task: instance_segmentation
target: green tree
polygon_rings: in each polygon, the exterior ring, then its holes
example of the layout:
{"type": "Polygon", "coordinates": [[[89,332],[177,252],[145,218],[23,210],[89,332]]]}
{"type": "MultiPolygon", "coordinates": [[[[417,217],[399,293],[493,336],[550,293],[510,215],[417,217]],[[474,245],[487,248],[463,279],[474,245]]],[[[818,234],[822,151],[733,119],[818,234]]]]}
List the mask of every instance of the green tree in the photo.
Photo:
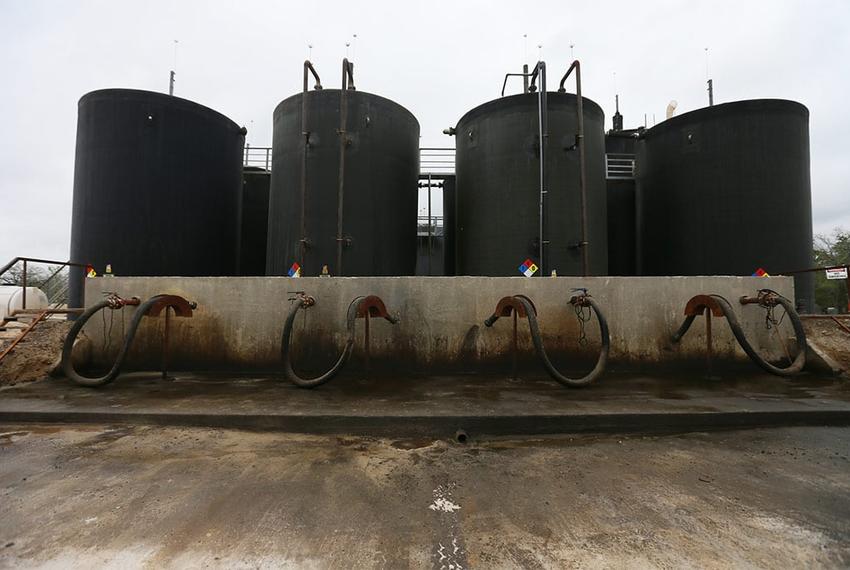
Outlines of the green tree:
{"type": "MultiPolygon", "coordinates": [[[[840,265],[850,265],[850,232],[841,228],[837,228],[829,235],[816,235],[814,241],[814,258],[816,266],[824,267],[840,265]]],[[[847,312],[848,300],[847,284],[846,280],[827,280],[824,272],[817,272],[815,279],[815,301],[821,308],[835,307],[841,312],[847,312]]]]}

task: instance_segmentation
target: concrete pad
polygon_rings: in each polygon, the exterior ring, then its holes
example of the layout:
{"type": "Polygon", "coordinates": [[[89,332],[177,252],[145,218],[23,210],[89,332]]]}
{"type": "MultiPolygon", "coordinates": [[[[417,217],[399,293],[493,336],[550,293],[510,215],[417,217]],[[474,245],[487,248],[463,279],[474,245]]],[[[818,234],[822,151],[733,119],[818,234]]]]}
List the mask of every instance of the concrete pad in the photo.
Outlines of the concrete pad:
{"type": "Polygon", "coordinates": [[[802,428],[660,437],[586,437],[475,441],[462,447],[445,441],[302,436],[206,429],[79,426],[69,428],[0,425],[0,568],[154,568],[158,569],[339,568],[846,568],[850,563],[850,428],[802,428]]]}
{"type": "Polygon", "coordinates": [[[535,434],[597,432],[641,433],[790,425],[850,425],[850,384],[840,379],[805,376],[789,379],[737,371],[708,380],[696,373],[658,377],[612,374],[586,389],[568,390],[547,377],[529,372],[516,381],[500,376],[477,375],[428,377],[343,375],[316,390],[296,388],[280,377],[249,375],[180,374],[165,381],[159,375],[138,373],[120,376],[114,383],[98,389],[80,387],[65,379],[54,379],[0,390],[0,422],[104,422],[109,424],[191,426],[379,436],[420,436],[449,437],[460,428],[474,434],[535,434]]]}

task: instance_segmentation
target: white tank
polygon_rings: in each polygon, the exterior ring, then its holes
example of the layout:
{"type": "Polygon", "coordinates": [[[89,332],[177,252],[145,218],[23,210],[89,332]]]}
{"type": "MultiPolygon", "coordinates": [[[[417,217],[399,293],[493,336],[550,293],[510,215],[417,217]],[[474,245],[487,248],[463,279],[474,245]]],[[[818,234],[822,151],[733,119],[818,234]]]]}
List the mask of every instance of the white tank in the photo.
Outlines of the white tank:
{"type": "MultiPolygon", "coordinates": [[[[13,311],[23,308],[23,290],[21,286],[3,285],[0,288],[0,319],[6,318],[12,316],[13,311]]],[[[49,304],[48,298],[43,291],[36,287],[26,287],[26,309],[44,309],[48,308],[49,304]]]]}

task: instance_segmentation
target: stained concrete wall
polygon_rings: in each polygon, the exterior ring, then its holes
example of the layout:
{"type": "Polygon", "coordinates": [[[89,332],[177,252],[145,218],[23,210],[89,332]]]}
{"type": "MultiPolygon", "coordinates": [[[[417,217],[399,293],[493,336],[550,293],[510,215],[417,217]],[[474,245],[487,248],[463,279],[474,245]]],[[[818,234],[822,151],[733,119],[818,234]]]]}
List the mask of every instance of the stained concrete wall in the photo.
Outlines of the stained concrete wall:
{"type": "MultiPolygon", "coordinates": [[[[472,371],[491,365],[505,366],[511,359],[512,319],[500,319],[491,329],[482,325],[503,295],[525,294],[535,302],[547,351],[567,370],[595,357],[600,337],[595,319],[587,325],[588,345],[578,344],[579,323],[569,302],[572,287],[586,287],[604,309],[611,331],[611,368],[702,361],[706,352],[704,318],[699,318],[679,346],[671,345],[669,338],[682,322],[684,305],[694,294],[717,293],[731,300],[749,337],[766,351],[778,356],[781,347],[775,332],[764,329],[764,311],[756,306],[742,307],[735,302],[741,295],[752,295],[760,287],[769,287],[793,299],[793,280],[785,277],[567,277],[547,278],[425,277],[323,278],[247,277],[118,277],[87,279],[86,304],[92,305],[108,290],[145,299],[157,294],[178,294],[199,304],[192,318],[170,318],[170,362],[173,369],[203,369],[276,370],[280,368],[280,338],[292,291],[303,291],[316,298],[316,305],[297,316],[292,349],[301,367],[319,369],[330,363],[345,339],[344,315],[354,296],[377,294],[401,321],[396,325],[374,318],[371,327],[371,352],[375,368],[425,372],[441,370],[472,371]]],[[[129,306],[122,311],[106,311],[90,320],[84,331],[92,341],[93,360],[102,363],[115,355],[135,309],[129,306]]],[[[144,318],[128,360],[128,367],[156,369],[160,364],[164,318],[144,318]]],[[[713,319],[714,350],[718,361],[745,359],[723,319],[713,319]]],[[[520,361],[534,359],[527,323],[518,322],[520,361]]],[[[358,319],[354,367],[362,359],[363,325],[358,319]]],[[[779,335],[786,338],[793,334],[786,318],[779,335]]]]}

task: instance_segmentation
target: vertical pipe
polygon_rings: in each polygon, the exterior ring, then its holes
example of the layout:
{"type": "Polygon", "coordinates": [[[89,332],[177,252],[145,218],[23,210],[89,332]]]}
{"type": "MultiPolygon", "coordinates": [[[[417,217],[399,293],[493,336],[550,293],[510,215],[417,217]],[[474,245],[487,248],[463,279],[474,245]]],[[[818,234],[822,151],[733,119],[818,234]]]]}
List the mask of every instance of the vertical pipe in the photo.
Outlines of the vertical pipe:
{"type": "Polygon", "coordinates": [[[23,261],[22,292],[22,309],[26,309],[27,293],[27,274],[28,272],[27,261],[25,258],[23,261]]]}
{"type": "MultiPolygon", "coordinates": [[[[338,132],[340,139],[339,163],[338,172],[338,196],[337,219],[337,251],[336,274],[342,276],[343,272],[342,258],[344,241],[343,232],[344,198],[345,153],[347,145],[347,101],[348,79],[351,74],[350,63],[346,57],[342,63],[342,84],[340,94],[340,127],[338,132]]],[[[353,77],[352,82],[353,87],[353,77]]]]}
{"type": "Polygon", "coordinates": [[[307,129],[308,106],[307,102],[308,96],[308,69],[310,65],[310,61],[305,61],[304,68],[302,100],[301,119],[301,128],[303,139],[301,174],[300,195],[300,223],[299,254],[299,263],[303,269],[305,265],[306,249],[307,240],[306,233],[306,197],[307,175],[307,162],[309,143],[309,133],[307,129]]]}
{"type": "Polygon", "coordinates": [[[548,137],[547,126],[546,107],[547,103],[546,94],[545,63],[540,60],[537,65],[537,69],[540,79],[538,94],[539,146],[539,225],[539,276],[545,275],[545,253],[544,249],[545,239],[545,196],[547,192],[545,182],[545,154],[546,140],[548,137]]]}
{"type": "Polygon", "coordinates": [[[709,101],[709,106],[713,106],[713,82],[712,78],[707,80],[709,101]]]}
{"type": "Polygon", "coordinates": [[[586,155],[584,133],[583,107],[580,63],[576,60],[574,64],[576,73],[576,81],[578,141],[578,145],[580,166],[580,186],[581,208],[581,226],[582,242],[581,246],[582,266],[583,275],[587,276],[589,272],[588,238],[587,231],[587,200],[586,177],[586,155]]]}
{"type": "Polygon", "coordinates": [[[529,64],[523,64],[523,93],[526,94],[529,92],[528,65],[529,64]]]}

